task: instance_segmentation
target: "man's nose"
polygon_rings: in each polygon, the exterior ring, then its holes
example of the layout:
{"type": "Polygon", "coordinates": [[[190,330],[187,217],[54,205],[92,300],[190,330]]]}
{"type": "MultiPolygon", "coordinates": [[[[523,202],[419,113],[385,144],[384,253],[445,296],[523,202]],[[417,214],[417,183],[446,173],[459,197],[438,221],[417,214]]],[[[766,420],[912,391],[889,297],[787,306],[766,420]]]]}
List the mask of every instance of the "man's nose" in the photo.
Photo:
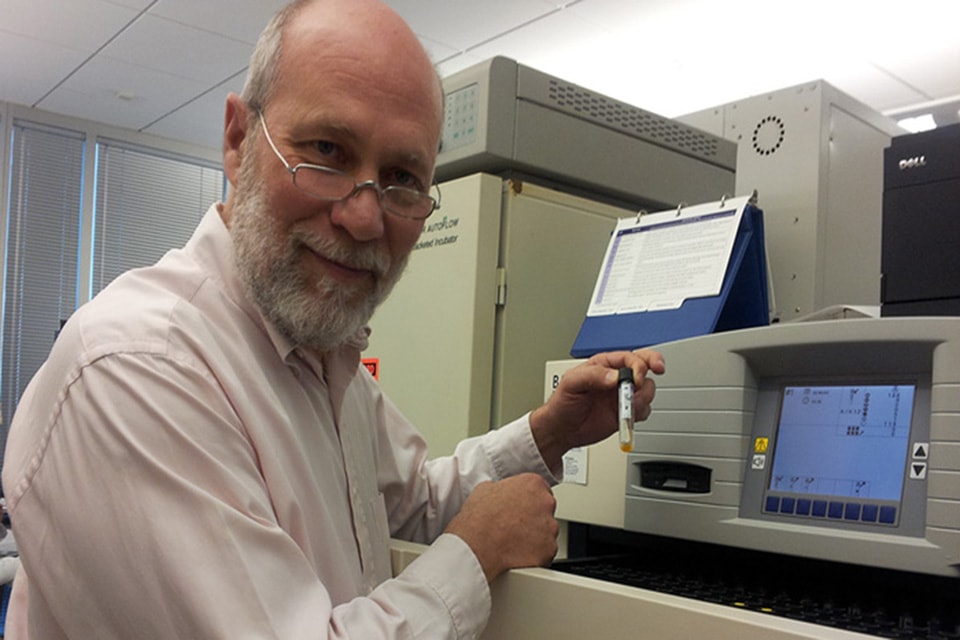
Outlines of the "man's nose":
{"type": "Polygon", "coordinates": [[[379,187],[374,181],[369,180],[358,184],[353,193],[345,199],[334,204],[331,214],[331,219],[333,223],[345,229],[357,241],[364,242],[377,239],[384,235],[384,211],[381,204],[379,187]]]}

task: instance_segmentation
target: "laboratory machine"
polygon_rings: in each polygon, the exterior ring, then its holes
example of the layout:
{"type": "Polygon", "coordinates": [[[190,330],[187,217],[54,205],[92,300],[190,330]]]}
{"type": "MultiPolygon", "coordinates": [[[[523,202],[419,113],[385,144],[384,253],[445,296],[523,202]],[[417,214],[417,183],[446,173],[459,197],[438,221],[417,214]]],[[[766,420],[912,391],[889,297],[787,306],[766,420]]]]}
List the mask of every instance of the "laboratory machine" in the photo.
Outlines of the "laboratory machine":
{"type": "MultiPolygon", "coordinates": [[[[657,378],[657,396],[651,418],[635,425],[633,453],[622,453],[615,438],[571,453],[566,482],[556,488],[558,516],[569,523],[567,560],[556,564],[556,570],[594,582],[577,582],[578,588],[604,590],[607,581],[636,588],[637,592],[653,591],[738,610],[745,635],[754,623],[779,633],[791,628],[818,638],[849,632],[882,637],[960,638],[960,317],[909,317],[796,322],[709,335],[658,345],[667,363],[667,373],[657,378]]],[[[577,359],[547,363],[544,388],[548,394],[577,359]]],[[[708,606],[701,617],[705,626],[717,611],[708,606]]]]}

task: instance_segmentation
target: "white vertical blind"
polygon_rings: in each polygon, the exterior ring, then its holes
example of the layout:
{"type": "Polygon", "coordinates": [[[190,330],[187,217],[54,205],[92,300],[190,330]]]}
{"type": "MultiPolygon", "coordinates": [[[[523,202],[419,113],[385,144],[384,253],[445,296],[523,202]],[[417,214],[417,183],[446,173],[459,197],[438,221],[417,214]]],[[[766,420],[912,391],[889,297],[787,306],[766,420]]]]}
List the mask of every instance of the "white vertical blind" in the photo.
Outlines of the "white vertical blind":
{"type": "Polygon", "coordinates": [[[2,363],[0,367],[0,396],[4,419],[2,437],[5,445],[9,420],[24,388],[47,356],[62,320],[66,320],[76,308],[78,300],[78,255],[82,202],[84,134],[17,120],[13,122],[8,195],[7,227],[4,266],[2,341],[2,363]]]}
{"type": "Polygon", "coordinates": [[[110,140],[99,140],[97,146],[97,170],[91,296],[95,294],[125,270],[155,263],[167,250],[184,246],[209,206],[223,197],[224,181],[222,170],[197,160],[174,156],[110,140]]]}

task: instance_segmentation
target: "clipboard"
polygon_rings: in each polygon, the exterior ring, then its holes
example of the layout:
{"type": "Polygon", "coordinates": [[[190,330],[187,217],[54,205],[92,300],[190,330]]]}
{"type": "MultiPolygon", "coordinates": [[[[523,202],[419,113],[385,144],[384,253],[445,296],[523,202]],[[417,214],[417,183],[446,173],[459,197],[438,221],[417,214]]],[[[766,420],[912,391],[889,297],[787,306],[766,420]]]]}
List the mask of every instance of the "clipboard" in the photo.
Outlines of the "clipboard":
{"type": "MultiPolygon", "coordinates": [[[[622,304],[617,311],[611,312],[598,303],[605,282],[613,265],[612,253],[628,231],[643,231],[644,213],[638,214],[635,227],[619,225],[612,236],[591,304],[571,350],[571,355],[576,358],[588,357],[603,351],[634,349],[711,333],[760,326],[769,325],[768,281],[764,241],[762,210],[757,207],[755,193],[751,196],[728,200],[725,196],[715,203],[707,203],[690,208],[694,214],[685,218],[683,204],[676,211],[650,214],[651,219],[665,220],[669,212],[673,214],[679,223],[690,224],[691,237],[696,237],[697,225],[736,213],[736,226],[729,229],[731,236],[725,270],[719,262],[714,275],[724,272],[719,286],[707,295],[691,295],[666,309],[653,304],[635,310],[628,304],[622,304]]],[[[669,282],[660,283],[665,291],[669,289],[669,282]]],[[[648,241],[657,242],[656,236],[651,234],[648,241]]],[[[648,228],[657,231],[656,224],[648,228]]]]}

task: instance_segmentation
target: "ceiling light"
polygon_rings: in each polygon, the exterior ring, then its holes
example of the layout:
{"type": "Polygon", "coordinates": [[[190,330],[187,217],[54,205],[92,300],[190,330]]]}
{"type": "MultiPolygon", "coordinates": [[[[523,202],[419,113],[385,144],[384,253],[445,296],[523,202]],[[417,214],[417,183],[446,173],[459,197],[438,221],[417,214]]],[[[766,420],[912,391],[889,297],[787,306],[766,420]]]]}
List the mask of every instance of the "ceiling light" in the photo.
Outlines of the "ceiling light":
{"type": "Polygon", "coordinates": [[[932,114],[927,114],[906,118],[898,121],[897,124],[909,132],[914,133],[935,129],[937,126],[932,114]]]}

